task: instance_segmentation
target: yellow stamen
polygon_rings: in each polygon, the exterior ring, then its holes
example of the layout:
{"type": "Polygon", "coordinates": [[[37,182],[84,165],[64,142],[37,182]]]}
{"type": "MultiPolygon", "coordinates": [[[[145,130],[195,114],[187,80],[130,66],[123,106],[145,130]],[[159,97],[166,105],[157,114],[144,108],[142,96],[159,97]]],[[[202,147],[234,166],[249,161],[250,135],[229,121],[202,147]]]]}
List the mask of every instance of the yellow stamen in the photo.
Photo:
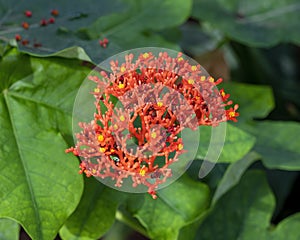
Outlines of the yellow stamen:
{"type": "Polygon", "coordinates": [[[123,89],[125,86],[123,83],[119,83],[118,88],[123,89]]]}
{"type": "Polygon", "coordinates": [[[98,141],[101,142],[104,140],[104,137],[101,133],[98,137],[98,141]]]}
{"type": "Polygon", "coordinates": [[[185,60],[181,57],[179,57],[178,60],[178,62],[185,60]]]}
{"type": "Polygon", "coordinates": [[[205,76],[201,76],[200,80],[203,81],[207,80],[206,79],[206,77],[205,76]]]}
{"type": "Polygon", "coordinates": [[[154,140],[157,136],[156,132],[152,132],[151,135],[151,136],[154,140]]]}
{"type": "Polygon", "coordinates": [[[141,176],[145,176],[146,172],[146,170],[143,166],[142,169],[141,168],[139,173],[141,176]]]}
{"type": "Polygon", "coordinates": [[[161,102],[157,102],[157,106],[160,107],[164,106],[163,105],[163,103],[161,102]]]}
{"type": "Polygon", "coordinates": [[[192,79],[188,79],[188,83],[190,84],[194,84],[194,80],[192,79]]]}
{"type": "Polygon", "coordinates": [[[104,147],[101,147],[99,148],[100,152],[104,153],[106,150],[104,147]]]}
{"type": "Polygon", "coordinates": [[[126,69],[123,65],[120,69],[120,70],[123,74],[126,70],[126,69]]]}
{"type": "Polygon", "coordinates": [[[117,130],[118,128],[117,124],[114,124],[113,128],[115,129],[113,130],[117,130]]]}
{"type": "Polygon", "coordinates": [[[126,119],[125,118],[122,114],[119,118],[122,122],[126,119]]]}
{"type": "Polygon", "coordinates": [[[178,145],[178,149],[179,151],[183,149],[183,144],[179,143],[178,145]]]}
{"type": "Polygon", "coordinates": [[[229,112],[229,116],[231,117],[235,117],[236,113],[234,111],[230,111],[232,112],[229,112]]]}
{"type": "Polygon", "coordinates": [[[98,171],[96,169],[92,169],[92,173],[94,174],[98,171]]]}
{"type": "Polygon", "coordinates": [[[210,80],[208,81],[213,83],[214,82],[214,78],[212,77],[211,77],[208,79],[210,80]]]}
{"type": "Polygon", "coordinates": [[[191,66],[191,70],[194,71],[198,70],[197,69],[197,66],[193,65],[195,66],[191,66]]]}
{"type": "Polygon", "coordinates": [[[143,59],[144,57],[145,59],[149,57],[149,53],[144,53],[143,55],[143,59]]]}
{"type": "Polygon", "coordinates": [[[94,91],[95,93],[99,93],[100,91],[100,89],[99,88],[95,88],[94,91]]]}

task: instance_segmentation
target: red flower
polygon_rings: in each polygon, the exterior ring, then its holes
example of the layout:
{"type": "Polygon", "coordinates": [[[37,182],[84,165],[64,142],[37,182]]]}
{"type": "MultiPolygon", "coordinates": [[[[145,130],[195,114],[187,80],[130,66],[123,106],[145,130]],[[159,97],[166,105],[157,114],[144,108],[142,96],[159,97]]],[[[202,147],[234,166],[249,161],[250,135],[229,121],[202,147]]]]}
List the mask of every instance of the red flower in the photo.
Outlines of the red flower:
{"type": "Polygon", "coordinates": [[[119,64],[118,60],[110,62],[111,71],[102,71],[89,76],[90,80],[96,83],[95,89],[90,93],[94,95],[96,110],[93,121],[86,123],[80,121],[81,132],[76,134],[77,143],[75,147],[70,148],[66,152],[73,152],[76,156],[80,156],[82,160],[80,173],[84,173],[88,176],[94,176],[101,179],[110,178],[114,180],[117,187],[121,187],[125,178],[131,179],[133,188],[142,185],[146,186],[148,192],[155,200],[157,187],[166,182],[173,174],[171,166],[179,160],[179,156],[185,152],[184,142],[181,136],[183,129],[188,128],[196,130],[199,125],[216,126],[221,122],[229,120],[236,121],[238,104],[226,110],[227,106],[231,105],[232,101],[226,102],[229,96],[223,90],[219,91],[216,87],[222,80],[215,81],[211,76],[207,76],[199,65],[191,65],[180,52],[176,57],[171,57],[165,52],[161,52],[156,56],[150,52],[141,53],[137,58],[132,54],[125,55],[125,62],[119,64]],[[121,103],[121,108],[116,100],[117,98],[121,103]]]}

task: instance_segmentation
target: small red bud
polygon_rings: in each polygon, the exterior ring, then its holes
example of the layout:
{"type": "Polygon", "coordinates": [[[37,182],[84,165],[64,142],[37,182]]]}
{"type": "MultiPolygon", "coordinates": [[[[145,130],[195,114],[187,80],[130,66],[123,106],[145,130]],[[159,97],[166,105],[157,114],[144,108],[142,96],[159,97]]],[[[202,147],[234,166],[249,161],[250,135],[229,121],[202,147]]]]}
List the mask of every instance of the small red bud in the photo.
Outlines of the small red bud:
{"type": "Polygon", "coordinates": [[[44,19],[43,18],[40,22],[40,26],[46,26],[47,25],[47,21],[44,19]]]}
{"type": "Polygon", "coordinates": [[[22,25],[22,26],[24,29],[28,29],[29,28],[29,24],[27,22],[23,22],[22,25]]]}
{"type": "Polygon", "coordinates": [[[106,38],[102,39],[104,40],[99,40],[99,44],[104,48],[106,48],[108,43],[109,43],[109,40],[106,38]]]}
{"type": "Polygon", "coordinates": [[[51,17],[48,21],[49,24],[51,24],[55,23],[55,18],[51,17]]]}
{"type": "Polygon", "coordinates": [[[24,13],[26,17],[32,17],[32,12],[28,10],[27,9],[24,13]]]}
{"type": "Polygon", "coordinates": [[[22,39],[21,35],[17,34],[15,36],[15,40],[18,41],[20,41],[22,39]]]}
{"type": "Polygon", "coordinates": [[[59,11],[57,9],[53,9],[51,12],[51,15],[56,16],[60,15],[59,14],[59,11]]]}
{"type": "Polygon", "coordinates": [[[25,39],[20,43],[23,43],[21,44],[25,46],[29,44],[29,40],[25,39]]]}

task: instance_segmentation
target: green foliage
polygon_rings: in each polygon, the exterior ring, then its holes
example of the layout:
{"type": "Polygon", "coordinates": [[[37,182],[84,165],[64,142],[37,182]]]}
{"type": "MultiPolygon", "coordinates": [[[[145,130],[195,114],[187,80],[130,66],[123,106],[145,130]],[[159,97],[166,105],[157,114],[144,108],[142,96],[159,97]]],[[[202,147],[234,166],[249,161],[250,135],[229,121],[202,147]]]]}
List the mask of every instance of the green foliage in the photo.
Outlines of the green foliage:
{"type": "Polygon", "coordinates": [[[209,189],[205,184],[194,181],[185,175],[184,174],[181,178],[169,186],[163,189],[158,191],[158,198],[155,202],[148,195],[145,199],[143,203],[133,215],[141,222],[141,224],[145,227],[150,238],[155,239],[177,239],[180,228],[181,228],[196,219],[206,211],[209,204],[209,189]]]}
{"type": "MultiPolygon", "coordinates": [[[[300,169],[299,123],[295,121],[300,119],[298,90],[296,82],[299,77],[294,59],[299,59],[286,52],[282,53],[271,48],[268,56],[265,49],[258,49],[253,47],[271,47],[280,43],[300,44],[299,21],[299,3],[295,0],[282,1],[200,0],[189,1],[173,0],[88,0],[64,1],[56,2],[43,0],[21,1],[10,1],[0,0],[0,222],[0,240],[18,240],[21,226],[33,240],[54,239],[57,234],[64,240],[93,240],[104,236],[104,239],[130,239],[132,229],[152,239],[267,239],[299,239],[300,214],[298,208],[286,209],[285,202],[295,191],[292,187],[300,169]],[[214,133],[210,127],[199,126],[200,140],[195,163],[190,171],[168,186],[158,191],[158,199],[154,200],[147,194],[128,194],[111,189],[94,179],[84,178],[78,174],[78,159],[64,152],[72,143],[72,109],[79,87],[90,71],[93,64],[124,50],[148,46],[155,46],[181,50],[198,59],[203,55],[210,57],[211,52],[218,51],[224,56],[227,68],[233,71],[232,79],[251,84],[226,81],[220,85],[235,103],[239,104],[238,122],[217,127],[214,133]],[[213,162],[218,159],[214,170],[204,179],[198,179],[198,168],[204,159],[213,162]],[[55,17],[55,23],[40,27],[40,20],[55,17]],[[99,41],[107,37],[109,42],[106,48],[100,46],[99,41]],[[58,16],[51,16],[51,9],[59,10],[58,16]],[[29,29],[21,28],[24,21],[29,22],[29,29]],[[32,18],[24,15],[26,10],[32,11],[32,18]],[[283,171],[274,178],[274,169],[283,171]],[[22,37],[21,41],[14,40],[17,33],[22,37]],[[25,45],[22,40],[29,40],[25,45]],[[290,96],[291,89],[295,92],[290,96]],[[208,153],[209,146],[213,147],[208,153]]],[[[220,69],[219,62],[212,62],[213,67],[220,69]]],[[[193,145],[194,140],[191,136],[188,140],[193,145]]]]}
{"type": "Polygon", "coordinates": [[[112,1],[106,0],[102,0],[100,5],[98,0],[81,1],[66,1],[58,5],[51,2],[47,1],[34,0],[29,2],[21,2],[14,6],[11,2],[3,1],[0,5],[0,9],[3,13],[2,18],[4,29],[0,34],[8,38],[14,38],[15,34],[20,34],[23,39],[27,39],[31,42],[26,46],[20,45],[20,49],[32,53],[46,55],[56,52],[75,45],[83,47],[93,61],[98,62],[105,59],[110,56],[124,50],[138,47],[155,46],[174,48],[180,49],[177,44],[168,41],[159,34],[159,31],[176,26],[182,23],[188,18],[192,5],[192,1],[168,0],[163,1],[155,0],[151,1],[143,0],[116,0],[112,1]],[[59,9],[59,14],[56,19],[54,24],[49,24],[46,26],[39,26],[40,19],[47,19],[51,17],[50,11],[55,8],[59,9]],[[111,41],[109,49],[105,49],[100,46],[98,41],[106,37],[111,41]],[[32,18],[26,18],[22,13],[29,8],[33,13],[32,18]],[[20,24],[26,20],[30,25],[28,30],[23,29],[20,24]],[[35,47],[31,44],[34,42],[42,44],[42,47],[35,47]]]}
{"type": "Polygon", "coordinates": [[[264,121],[262,122],[257,122],[253,123],[247,128],[249,132],[252,132],[257,138],[257,142],[254,148],[262,157],[263,162],[266,167],[287,170],[300,170],[299,157],[300,153],[299,142],[295,139],[299,138],[300,130],[300,124],[293,122],[271,121],[264,121]],[[276,137],[273,136],[273,133],[276,133],[276,137]]]}
{"type": "Polygon", "coordinates": [[[281,42],[291,42],[296,44],[300,43],[300,32],[295,30],[300,28],[299,15],[300,5],[297,0],[291,0],[283,1],[273,0],[265,1],[255,0],[250,2],[235,0],[194,0],[192,16],[211,25],[210,28],[216,28],[228,38],[253,46],[266,47],[273,46],[281,42]]]}
{"type": "Polygon", "coordinates": [[[118,202],[123,199],[124,194],[115,190],[109,188],[102,184],[98,181],[94,179],[86,179],[85,184],[85,189],[81,200],[77,208],[67,221],[60,231],[60,236],[64,239],[96,239],[105,234],[109,229],[113,223],[115,219],[116,210],[118,206],[118,202]]]}
{"type": "Polygon", "coordinates": [[[3,240],[18,240],[19,238],[19,228],[20,228],[18,224],[14,221],[9,219],[0,219],[0,239],[3,240]]]}
{"type": "Polygon", "coordinates": [[[1,131],[0,142],[1,146],[0,157],[1,172],[0,177],[1,183],[0,197],[1,201],[0,216],[15,219],[26,229],[33,239],[49,239],[53,238],[63,223],[74,210],[79,202],[83,187],[82,179],[76,172],[70,169],[77,169],[77,162],[75,158],[65,154],[64,149],[68,146],[66,142],[71,132],[71,126],[72,106],[76,92],[87,72],[86,68],[80,66],[80,62],[76,60],[67,60],[55,57],[41,59],[18,53],[16,49],[12,48],[1,58],[1,84],[0,107],[1,131]]]}
{"type": "Polygon", "coordinates": [[[223,239],[221,240],[237,239],[299,239],[299,232],[295,230],[296,226],[299,226],[299,214],[287,218],[281,222],[274,229],[270,224],[271,217],[275,204],[275,199],[263,173],[255,171],[250,171],[245,174],[238,185],[224,195],[217,203],[206,219],[202,223],[198,231],[199,239],[223,239]]]}

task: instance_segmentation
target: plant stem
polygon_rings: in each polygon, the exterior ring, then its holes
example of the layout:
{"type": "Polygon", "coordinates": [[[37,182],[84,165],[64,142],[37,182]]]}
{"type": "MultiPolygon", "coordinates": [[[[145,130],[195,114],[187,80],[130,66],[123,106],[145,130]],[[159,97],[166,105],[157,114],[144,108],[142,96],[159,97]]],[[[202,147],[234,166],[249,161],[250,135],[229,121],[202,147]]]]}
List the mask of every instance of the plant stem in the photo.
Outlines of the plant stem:
{"type": "Polygon", "coordinates": [[[127,214],[122,212],[119,209],[116,213],[116,219],[124,223],[136,231],[145,236],[148,237],[148,234],[146,230],[138,221],[127,214]]]}

